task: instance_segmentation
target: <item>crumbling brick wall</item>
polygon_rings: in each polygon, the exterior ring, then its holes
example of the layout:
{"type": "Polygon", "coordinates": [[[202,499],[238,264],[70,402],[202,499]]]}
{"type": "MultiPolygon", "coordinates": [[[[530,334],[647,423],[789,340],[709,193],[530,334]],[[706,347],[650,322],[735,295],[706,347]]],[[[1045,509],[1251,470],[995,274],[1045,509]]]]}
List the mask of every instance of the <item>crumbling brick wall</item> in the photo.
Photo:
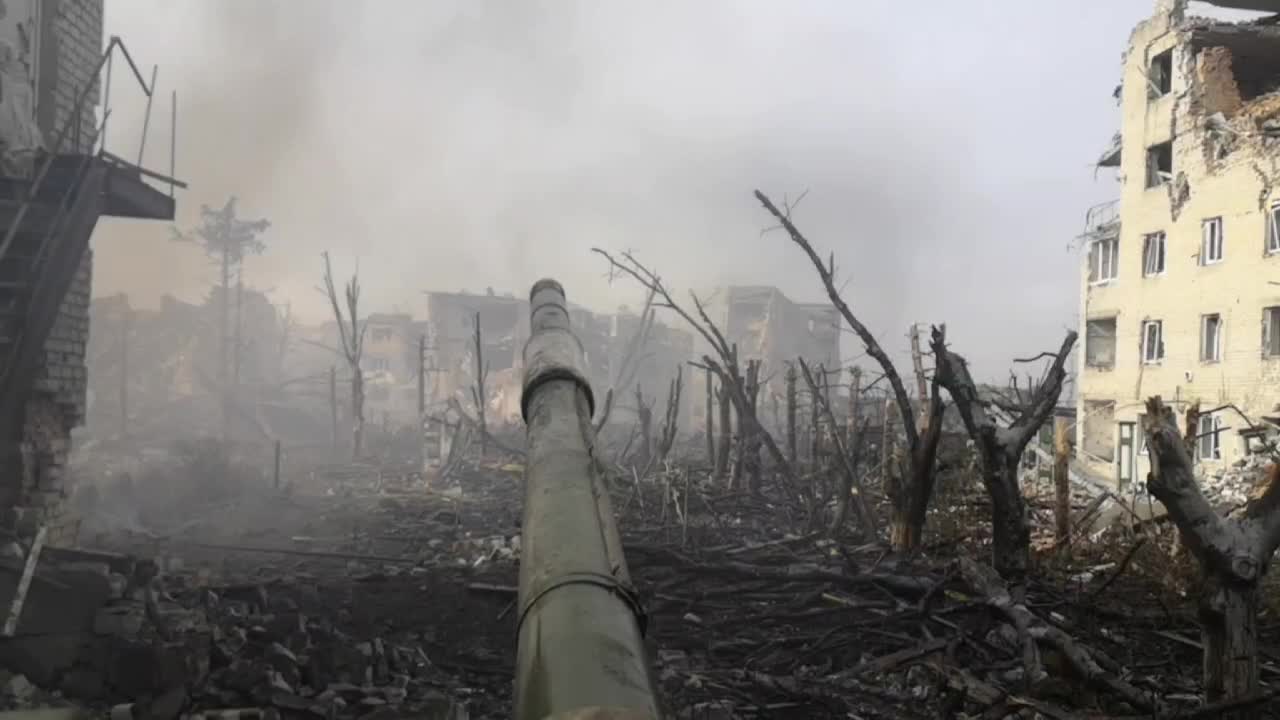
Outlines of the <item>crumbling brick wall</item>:
{"type": "Polygon", "coordinates": [[[1232,69],[1232,54],[1227,47],[1208,47],[1199,53],[1197,61],[1197,87],[1202,110],[1205,116],[1220,112],[1229,119],[1242,107],[1243,100],[1232,69]]]}
{"type": "Polygon", "coordinates": [[[27,403],[22,445],[23,469],[21,488],[14,501],[18,505],[38,511],[49,528],[48,541],[53,544],[69,544],[75,541],[76,520],[63,512],[69,488],[65,483],[67,462],[69,458],[71,429],[84,421],[87,388],[86,349],[89,333],[89,308],[91,293],[92,250],[86,252],[45,344],[44,362],[27,403]]]}

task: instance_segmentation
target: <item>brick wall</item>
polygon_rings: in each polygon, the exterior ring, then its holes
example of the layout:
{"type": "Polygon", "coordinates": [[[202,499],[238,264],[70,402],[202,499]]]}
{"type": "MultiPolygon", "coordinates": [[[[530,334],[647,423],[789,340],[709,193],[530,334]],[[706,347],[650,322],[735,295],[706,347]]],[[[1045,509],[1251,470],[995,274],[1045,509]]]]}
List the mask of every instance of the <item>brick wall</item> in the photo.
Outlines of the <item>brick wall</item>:
{"type": "MultiPolygon", "coordinates": [[[[74,110],[77,96],[88,84],[92,86],[80,113],[79,128],[72,127],[62,147],[63,152],[84,151],[92,147],[97,131],[96,108],[100,100],[101,78],[95,75],[104,47],[103,24],[103,0],[42,0],[40,20],[41,30],[40,62],[38,68],[38,121],[48,140],[51,144],[74,110]]],[[[122,60],[112,73],[121,79],[130,71],[122,60]]]]}
{"type": "MultiPolygon", "coordinates": [[[[88,339],[92,270],[92,251],[86,251],[46,342],[43,367],[37,376],[27,407],[21,446],[22,470],[20,486],[0,489],[0,501],[20,514],[35,514],[49,529],[48,542],[55,545],[74,545],[78,522],[65,508],[70,488],[66,481],[71,429],[84,421],[87,384],[85,352],[88,339]]],[[[94,74],[103,49],[102,0],[42,0],[40,19],[40,59],[37,82],[37,121],[50,144],[66,121],[73,116],[78,93],[92,81],[93,86],[79,114],[79,133],[73,126],[60,150],[87,152],[93,147],[97,126],[95,115],[100,92],[94,74]]]]}

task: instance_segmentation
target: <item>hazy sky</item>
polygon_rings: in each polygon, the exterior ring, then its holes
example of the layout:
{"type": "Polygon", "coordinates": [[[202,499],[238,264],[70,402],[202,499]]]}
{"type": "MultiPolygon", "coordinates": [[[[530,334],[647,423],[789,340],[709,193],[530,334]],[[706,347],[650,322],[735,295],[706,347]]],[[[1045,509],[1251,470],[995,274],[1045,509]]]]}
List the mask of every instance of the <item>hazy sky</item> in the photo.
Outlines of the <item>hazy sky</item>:
{"type": "MultiPolygon", "coordinates": [[[[857,2],[531,0],[106,0],[106,33],[120,35],[144,69],[161,66],[145,165],[169,170],[170,91],[178,90],[177,175],[192,185],[178,200],[181,225],[193,224],[202,203],[219,205],[236,193],[245,215],[271,219],[267,253],[250,261],[247,279],[311,319],[323,319],[319,252],[330,249],[340,275],[359,265],[370,310],[410,309],[424,289],[525,291],[541,275],[559,278],[573,300],[603,310],[640,300],[633,284],[610,287],[591,246],[632,250],[681,292],[724,282],[776,285],[798,300],[823,298],[805,257],[780,233],[761,234],[771,221],[751,195],[757,187],[779,199],[809,190],[794,218],[823,254],[834,251],[854,311],[897,352],[910,322],[947,322],[954,348],[972,358],[980,376],[1002,376],[1010,358],[1056,347],[1077,314],[1079,256],[1073,244],[1088,206],[1117,196],[1114,175],[1091,168],[1118,125],[1112,94],[1130,29],[1151,11],[1153,0],[857,2]]],[[[169,243],[167,224],[104,220],[95,236],[95,294],[129,291],[144,305],[166,293],[199,298],[217,274],[195,248],[169,243]]],[[[136,158],[146,101],[116,64],[107,149],[136,158]]]]}

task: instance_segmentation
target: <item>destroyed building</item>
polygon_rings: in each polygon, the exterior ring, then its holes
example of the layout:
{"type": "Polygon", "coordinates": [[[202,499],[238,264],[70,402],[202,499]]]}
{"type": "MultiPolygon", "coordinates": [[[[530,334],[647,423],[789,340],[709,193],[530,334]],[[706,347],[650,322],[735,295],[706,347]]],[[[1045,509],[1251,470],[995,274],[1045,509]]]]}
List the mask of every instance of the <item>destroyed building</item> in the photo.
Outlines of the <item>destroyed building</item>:
{"type": "MultiPolygon", "coordinates": [[[[93,298],[88,311],[93,331],[87,345],[88,388],[85,428],[93,443],[137,449],[144,443],[163,448],[178,438],[217,433],[218,429],[219,288],[215,287],[203,303],[191,303],[169,296],[162,297],[158,308],[134,308],[127,294],[93,298]]],[[[290,327],[264,293],[245,287],[238,294],[232,338],[233,377],[240,406],[250,422],[236,422],[231,427],[238,439],[260,439],[256,406],[277,399],[288,382],[290,327]]]]}
{"type": "MultiPolygon", "coordinates": [[[[1181,412],[1197,401],[1201,406],[1195,454],[1209,471],[1242,458],[1280,401],[1280,285],[1273,279],[1280,266],[1280,29],[1275,17],[1235,24],[1186,16],[1185,2],[1159,1],[1153,15],[1135,26],[1124,56],[1122,82],[1117,91],[1121,112],[1120,132],[1097,164],[1118,170],[1119,200],[1090,209],[1087,217],[1080,314],[1086,351],[1079,353],[1077,448],[1086,465],[1121,486],[1147,476],[1141,426],[1144,399],[1157,394],[1181,412]]],[[[1272,2],[1217,2],[1226,7],[1279,10],[1272,2]]]]}
{"type": "MultiPolygon", "coordinates": [[[[773,286],[724,286],[704,295],[703,303],[709,318],[720,328],[729,344],[737,344],[740,365],[745,366],[747,360],[756,359],[762,362],[761,372],[762,388],[760,402],[763,409],[785,393],[785,367],[801,357],[815,369],[820,365],[829,371],[840,371],[840,349],[841,319],[837,310],[828,303],[797,303],[773,286]]],[[[692,403],[693,422],[700,428],[705,424],[705,403],[692,403]]],[[[714,354],[703,338],[696,337],[694,349],[695,357],[714,354]]],[[[689,389],[698,397],[705,396],[705,376],[700,373],[695,385],[689,389]]],[[[833,375],[832,384],[844,380],[833,375]]]]}
{"type": "MultiPolygon", "coordinates": [[[[98,111],[108,112],[101,88],[105,67],[102,0],[7,1],[0,17],[0,76],[4,91],[0,95],[0,184],[4,237],[0,244],[0,304],[4,309],[0,331],[0,446],[4,453],[0,506],[27,510],[48,528],[49,543],[71,542],[75,525],[64,516],[70,430],[83,421],[86,398],[85,348],[89,332],[89,306],[92,258],[89,241],[100,216],[172,221],[175,205],[172,179],[141,169],[100,147],[98,111]],[[150,186],[144,175],[169,184],[166,192],[150,186]]],[[[126,72],[117,81],[144,84],[140,77],[126,72]]],[[[105,52],[119,54],[120,40],[113,38],[105,52]]]]}

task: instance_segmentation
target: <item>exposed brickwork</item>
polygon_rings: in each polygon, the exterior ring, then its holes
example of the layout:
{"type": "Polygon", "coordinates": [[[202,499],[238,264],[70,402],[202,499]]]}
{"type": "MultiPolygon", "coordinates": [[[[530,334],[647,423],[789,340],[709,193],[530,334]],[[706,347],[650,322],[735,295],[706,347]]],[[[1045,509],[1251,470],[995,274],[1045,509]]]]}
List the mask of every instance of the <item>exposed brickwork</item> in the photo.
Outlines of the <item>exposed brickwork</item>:
{"type": "MultiPolygon", "coordinates": [[[[88,339],[92,270],[92,251],[86,251],[45,344],[44,362],[28,400],[21,444],[22,472],[19,485],[0,488],[0,502],[15,509],[18,515],[33,514],[49,528],[48,542],[57,545],[74,545],[78,521],[65,512],[71,429],[84,420],[87,384],[85,352],[88,339]]],[[[38,112],[40,125],[50,143],[74,112],[79,91],[93,83],[79,114],[79,128],[72,128],[60,150],[64,152],[88,152],[93,148],[97,126],[95,115],[100,91],[94,74],[103,49],[103,0],[43,0],[41,11],[41,53],[38,82],[39,94],[38,112]]]]}
{"type": "Polygon", "coordinates": [[[1200,104],[1205,116],[1221,112],[1227,117],[1233,116],[1244,104],[1232,70],[1232,54],[1226,47],[1209,47],[1199,53],[1197,64],[1198,81],[1195,86],[1200,94],[1200,104]]]}
{"type": "MultiPolygon", "coordinates": [[[[97,124],[95,113],[101,94],[101,76],[94,76],[103,51],[103,0],[42,0],[41,36],[42,44],[38,81],[40,126],[51,144],[73,112],[78,94],[87,86],[92,86],[80,112],[79,128],[72,127],[62,147],[63,152],[84,151],[92,147],[96,138],[97,124]]],[[[113,68],[114,73],[131,72],[125,67],[113,68]]]]}

